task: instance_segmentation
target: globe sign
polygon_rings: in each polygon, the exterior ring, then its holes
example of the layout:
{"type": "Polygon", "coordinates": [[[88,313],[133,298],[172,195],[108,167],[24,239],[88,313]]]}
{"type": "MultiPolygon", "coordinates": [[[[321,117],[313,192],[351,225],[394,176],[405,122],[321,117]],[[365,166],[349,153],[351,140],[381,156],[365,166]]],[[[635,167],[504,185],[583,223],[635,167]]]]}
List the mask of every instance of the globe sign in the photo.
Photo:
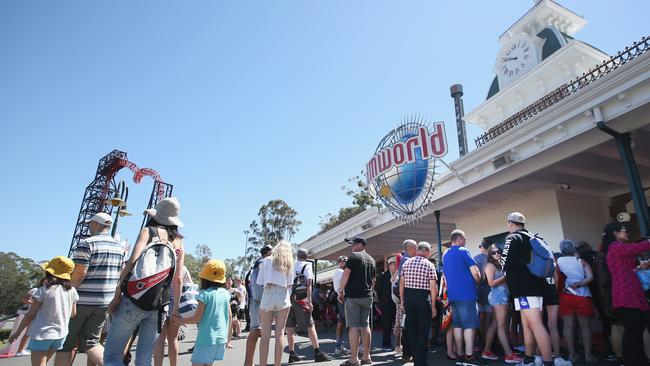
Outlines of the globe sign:
{"type": "Polygon", "coordinates": [[[396,217],[406,220],[417,219],[432,201],[435,182],[434,177],[436,162],[436,158],[440,158],[447,154],[447,144],[444,123],[440,122],[429,124],[425,122],[419,117],[412,117],[402,122],[400,126],[390,132],[381,140],[374,154],[366,166],[366,178],[371,191],[396,217]]]}

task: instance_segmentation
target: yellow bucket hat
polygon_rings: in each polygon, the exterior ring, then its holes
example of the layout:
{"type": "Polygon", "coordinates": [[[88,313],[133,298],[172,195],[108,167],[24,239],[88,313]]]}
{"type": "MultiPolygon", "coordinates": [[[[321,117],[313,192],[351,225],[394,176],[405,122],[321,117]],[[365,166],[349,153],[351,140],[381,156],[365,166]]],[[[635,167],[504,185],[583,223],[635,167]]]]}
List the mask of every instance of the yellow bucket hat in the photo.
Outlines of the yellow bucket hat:
{"type": "Polygon", "coordinates": [[[70,274],[73,270],[75,265],[73,261],[67,257],[61,256],[56,256],[45,265],[44,270],[54,276],[61,279],[70,280],[71,278],[70,274]]]}
{"type": "Polygon", "coordinates": [[[220,283],[226,283],[226,268],[225,263],[219,260],[213,259],[207,262],[203,267],[199,274],[199,278],[204,279],[211,282],[220,283]]]}

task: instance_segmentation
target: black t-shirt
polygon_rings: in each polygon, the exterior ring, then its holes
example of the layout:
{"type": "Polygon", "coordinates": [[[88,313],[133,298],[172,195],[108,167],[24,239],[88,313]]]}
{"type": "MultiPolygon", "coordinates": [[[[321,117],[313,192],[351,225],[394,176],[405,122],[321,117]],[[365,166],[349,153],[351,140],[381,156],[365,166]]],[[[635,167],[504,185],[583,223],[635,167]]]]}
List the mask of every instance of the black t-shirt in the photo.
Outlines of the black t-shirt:
{"type": "Polygon", "coordinates": [[[345,296],[349,298],[357,298],[370,297],[372,293],[372,282],[376,275],[375,262],[373,258],[364,251],[359,252],[353,252],[349,257],[346,263],[346,268],[350,269],[351,273],[345,288],[345,296]]]}
{"type": "Polygon", "coordinates": [[[528,236],[519,232],[515,232],[509,234],[506,238],[503,254],[501,257],[501,262],[506,273],[506,283],[511,297],[515,298],[527,296],[544,296],[545,280],[532,275],[526,266],[530,262],[531,250],[530,240],[528,236]]]}

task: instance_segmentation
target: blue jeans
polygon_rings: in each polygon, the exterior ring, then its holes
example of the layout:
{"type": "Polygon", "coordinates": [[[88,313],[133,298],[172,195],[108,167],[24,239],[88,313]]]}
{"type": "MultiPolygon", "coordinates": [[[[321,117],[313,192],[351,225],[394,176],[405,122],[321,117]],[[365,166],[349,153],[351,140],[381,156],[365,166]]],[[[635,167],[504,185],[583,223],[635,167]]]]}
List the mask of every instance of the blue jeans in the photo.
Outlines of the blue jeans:
{"type": "Polygon", "coordinates": [[[158,317],[158,310],[146,311],[139,308],[128,299],[123,296],[117,311],[113,314],[105,344],[104,355],[104,364],[107,366],[123,366],[123,354],[126,346],[136,327],[140,326],[138,335],[135,362],[135,366],[150,366],[152,363],[152,355],[154,343],[158,333],[157,325],[158,317]]]}

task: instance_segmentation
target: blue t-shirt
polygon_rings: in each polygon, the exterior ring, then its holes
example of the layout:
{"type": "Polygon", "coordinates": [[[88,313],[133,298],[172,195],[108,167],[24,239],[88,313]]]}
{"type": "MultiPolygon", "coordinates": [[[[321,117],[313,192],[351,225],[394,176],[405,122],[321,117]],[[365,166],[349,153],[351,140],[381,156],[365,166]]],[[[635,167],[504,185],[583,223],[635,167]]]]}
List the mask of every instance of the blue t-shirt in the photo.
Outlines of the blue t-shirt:
{"type": "Polygon", "coordinates": [[[477,292],[476,283],[470,271],[470,267],[478,265],[471,256],[470,252],[466,247],[453,246],[443,255],[443,268],[447,283],[447,292],[449,301],[454,301],[477,300],[477,292]]]}
{"type": "MultiPolygon", "coordinates": [[[[478,302],[481,304],[488,304],[488,296],[491,289],[487,281],[487,280],[482,279],[478,287],[478,302]]],[[[483,278],[486,262],[487,264],[487,254],[482,254],[482,253],[475,256],[474,255],[474,259],[477,265],[482,277],[483,278]]]]}
{"type": "Polygon", "coordinates": [[[196,299],[206,305],[202,318],[198,324],[198,331],[196,341],[196,346],[210,346],[227,343],[227,339],[229,327],[228,320],[228,312],[230,300],[230,293],[224,288],[208,288],[200,291],[196,299]]]}

